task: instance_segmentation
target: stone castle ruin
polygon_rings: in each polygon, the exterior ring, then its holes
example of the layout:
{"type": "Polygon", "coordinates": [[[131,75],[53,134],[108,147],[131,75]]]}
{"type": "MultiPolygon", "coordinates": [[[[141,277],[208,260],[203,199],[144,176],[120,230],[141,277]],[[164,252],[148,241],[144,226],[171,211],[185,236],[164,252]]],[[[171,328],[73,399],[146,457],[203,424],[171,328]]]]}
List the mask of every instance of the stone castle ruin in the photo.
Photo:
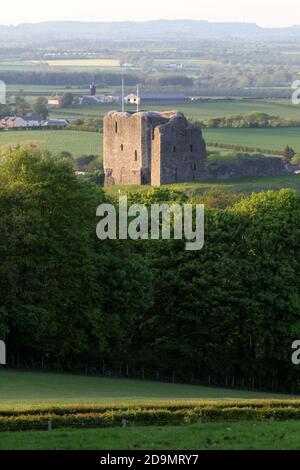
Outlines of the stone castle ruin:
{"type": "Polygon", "coordinates": [[[260,157],[250,156],[233,160],[223,160],[207,165],[206,146],[200,128],[189,123],[182,113],[174,111],[160,113],[151,111],[123,112],[111,111],[104,117],[104,169],[106,185],[150,185],[157,186],[179,182],[185,183],[207,179],[216,180],[236,179],[243,177],[274,176],[286,175],[287,171],[282,159],[277,157],[260,157]]]}
{"type": "Polygon", "coordinates": [[[104,169],[106,185],[140,185],[144,184],[156,186],[163,184],[182,182],[188,182],[205,179],[206,174],[206,147],[200,128],[189,123],[182,113],[175,111],[161,113],[148,111],[134,112],[123,112],[111,111],[104,117],[104,169]]]}

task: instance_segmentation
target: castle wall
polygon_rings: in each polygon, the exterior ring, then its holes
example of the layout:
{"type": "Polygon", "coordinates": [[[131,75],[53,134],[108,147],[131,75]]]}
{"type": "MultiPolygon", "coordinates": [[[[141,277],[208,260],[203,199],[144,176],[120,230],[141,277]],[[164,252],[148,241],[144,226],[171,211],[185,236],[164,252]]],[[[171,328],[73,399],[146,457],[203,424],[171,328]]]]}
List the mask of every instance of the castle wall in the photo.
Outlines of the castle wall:
{"type": "Polygon", "coordinates": [[[126,184],[142,184],[142,124],[137,114],[126,118],[126,113],[112,113],[107,114],[104,119],[104,139],[103,146],[104,160],[104,167],[106,179],[106,184],[115,184],[119,185],[126,184]]]}
{"type": "Polygon", "coordinates": [[[183,115],[172,119],[167,123],[156,128],[152,154],[152,185],[169,184],[177,182],[189,182],[204,179],[206,175],[206,152],[205,143],[202,137],[200,129],[194,126],[188,124],[183,115]]]}
{"type": "Polygon", "coordinates": [[[205,176],[206,153],[205,148],[205,143],[198,128],[189,124],[183,114],[172,111],[164,113],[145,112],[133,113],[110,112],[104,117],[104,160],[105,184],[115,184],[119,185],[126,184],[150,184],[159,186],[160,184],[198,180],[205,176]]]}
{"type": "Polygon", "coordinates": [[[209,178],[217,180],[225,180],[236,179],[244,177],[250,177],[283,176],[289,174],[281,157],[258,157],[250,156],[234,160],[224,160],[208,165],[208,172],[209,178]]]}
{"type": "Polygon", "coordinates": [[[152,143],[152,149],[151,172],[151,185],[154,186],[160,186],[161,182],[161,136],[159,128],[157,127],[154,131],[154,133],[152,143]]]}

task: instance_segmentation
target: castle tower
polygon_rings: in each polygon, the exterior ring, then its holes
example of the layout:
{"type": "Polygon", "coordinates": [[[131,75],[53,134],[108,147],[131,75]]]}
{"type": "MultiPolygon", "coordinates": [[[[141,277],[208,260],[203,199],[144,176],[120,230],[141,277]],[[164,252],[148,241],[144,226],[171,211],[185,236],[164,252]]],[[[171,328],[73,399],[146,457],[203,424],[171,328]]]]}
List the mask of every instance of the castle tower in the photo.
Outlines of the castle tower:
{"type": "Polygon", "coordinates": [[[96,90],[96,86],[94,83],[90,85],[90,96],[96,96],[97,88],[96,90]]]}
{"type": "Polygon", "coordinates": [[[206,172],[206,153],[205,144],[200,128],[189,123],[183,114],[175,111],[163,113],[145,111],[136,113],[120,112],[109,112],[104,119],[104,161],[105,185],[120,184],[132,185],[150,184],[157,186],[163,184],[179,182],[186,182],[203,179],[206,172]]]}

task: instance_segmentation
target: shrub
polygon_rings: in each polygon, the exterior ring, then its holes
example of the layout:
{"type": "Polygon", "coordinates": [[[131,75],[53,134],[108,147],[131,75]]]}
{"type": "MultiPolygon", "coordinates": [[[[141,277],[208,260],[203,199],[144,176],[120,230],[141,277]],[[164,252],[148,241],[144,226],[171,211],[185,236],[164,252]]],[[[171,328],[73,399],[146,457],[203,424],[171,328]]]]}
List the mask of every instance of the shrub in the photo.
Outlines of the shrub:
{"type": "Polygon", "coordinates": [[[276,420],[300,419],[300,401],[286,400],[279,401],[263,400],[264,401],[218,402],[180,403],[161,405],[137,407],[130,407],[122,406],[118,407],[96,406],[54,407],[42,407],[24,410],[0,410],[0,431],[48,429],[49,420],[53,428],[73,427],[77,428],[122,426],[123,424],[144,426],[151,425],[180,425],[196,423],[200,420],[205,421],[215,421],[266,420],[272,418],[276,420]]]}

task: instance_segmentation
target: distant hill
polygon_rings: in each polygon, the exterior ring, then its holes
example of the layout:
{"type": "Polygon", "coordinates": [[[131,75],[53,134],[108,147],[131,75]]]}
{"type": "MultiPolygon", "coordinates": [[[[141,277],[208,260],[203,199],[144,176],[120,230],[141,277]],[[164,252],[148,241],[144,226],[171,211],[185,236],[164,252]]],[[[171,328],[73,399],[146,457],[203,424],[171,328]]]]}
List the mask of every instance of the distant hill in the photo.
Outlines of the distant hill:
{"type": "Polygon", "coordinates": [[[95,38],[102,40],[115,40],[138,39],[151,40],[160,39],[195,39],[208,38],[212,39],[229,38],[236,38],[253,40],[257,39],[262,40],[291,40],[300,39],[300,26],[295,26],[287,28],[263,28],[253,23],[211,23],[207,21],[187,20],[157,20],[159,21],[139,22],[77,22],[73,21],[59,22],[28,23],[15,26],[8,26],[0,25],[0,35],[1,39],[17,39],[22,38],[28,40],[56,40],[85,39],[95,38]]]}

